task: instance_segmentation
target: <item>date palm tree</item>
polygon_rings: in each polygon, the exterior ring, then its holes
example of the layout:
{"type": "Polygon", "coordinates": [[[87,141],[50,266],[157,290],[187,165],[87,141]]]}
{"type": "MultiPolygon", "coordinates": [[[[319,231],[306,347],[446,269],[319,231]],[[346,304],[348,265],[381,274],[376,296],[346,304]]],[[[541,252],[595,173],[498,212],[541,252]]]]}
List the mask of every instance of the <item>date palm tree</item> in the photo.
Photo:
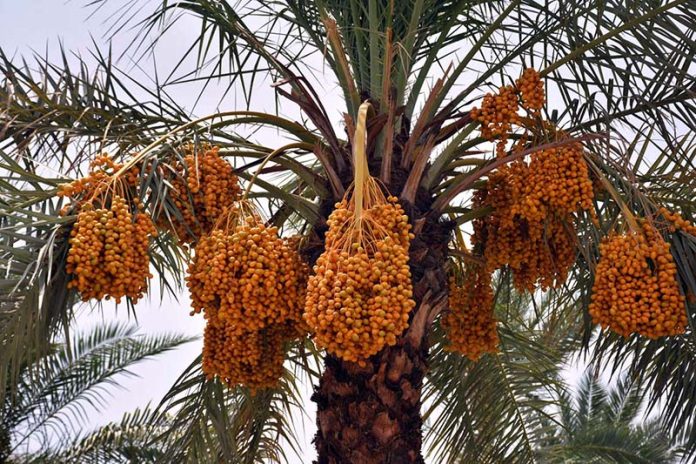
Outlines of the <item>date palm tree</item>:
{"type": "Polygon", "coordinates": [[[626,377],[620,378],[616,385],[610,388],[593,377],[591,372],[587,371],[581,379],[574,396],[570,391],[562,390],[559,395],[561,426],[552,430],[548,440],[540,451],[543,461],[563,463],[583,462],[670,463],[679,461],[679,447],[659,418],[650,418],[644,422],[641,416],[645,408],[645,393],[641,386],[626,377]]]}
{"type": "MultiPolygon", "coordinates": [[[[676,431],[691,423],[696,399],[688,380],[696,371],[691,327],[683,336],[654,340],[595,331],[587,311],[599,240],[610,232],[618,216],[644,216],[660,205],[679,208],[686,216],[693,213],[696,79],[694,71],[696,3],[692,0],[633,2],[581,0],[570,2],[435,0],[343,0],[238,2],[207,0],[147,2],[126,0],[111,30],[120,35],[138,25],[130,51],[135,59],[157,52],[156,44],[180,40],[172,31],[179,20],[200,31],[192,44],[181,45],[182,57],[168,81],[148,85],[119,69],[108,53],[94,49],[95,70],[82,61],[77,72],[65,54],[60,62],[40,58],[32,65],[2,55],[1,185],[0,257],[4,306],[0,321],[0,385],[22,365],[47,349],[47,342],[69,326],[76,295],[67,289],[65,231],[76,218],[56,215],[61,205],[54,193],[66,176],[79,176],[85,160],[102,151],[152,164],[165,163],[183,142],[198,140],[219,146],[241,177],[255,183],[251,196],[267,207],[271,223],[307,237],[304,253],[312,263],[322,251],[327,217],[353,181],[353,139],[363,103],[368,102],[366,150],[369,170],[404,207],[414,234],[409,253],[415,304],[407,328],[395,345],[383,349],[363,367],[317,351],[308,339],[291,346],[281,387],[253,394],[242,388],[229,389],[203,375],[196,359],[163,400],[160,412],[171,415],[172,431],[152,438],[166,441],[168,462],[256,462],[281,459],[296,444],[291,425],[292,412],[302,408],[297,379],[314,382],[318,433],[315,438],[318,463],[423,463],[423,411],[430,435],[428,448],[440,462],[456,462],[459,444],[479,448],[479,462],[533,462],[542,424],[524,411],[544,411],[548,403],[533,396],[547,381],[544,364],[508,352],[502,335],[502,353],[473,364],[443,349],[438,317],[447,309],[448,263],[468,254],[453,234],[492,211],[474,207],[470,199],[491,171],[522,156],[515,152],[496,159],[470,113],[484,93],[516,79],[523,67],[535,66],[545,81],[549,103],[544,116],[585,146],[586,159],[602,188],[595,198],[599,221],[578,221],[578,259],[567,282],[552,294],[555,309],[543,317],[560,330],[570,321],[581,323],[583,348],[598,361],[640,377],[654,397],[666,398],[668,424],[676,431]],[[171,85],[198,82],[204,90],[222,81],[221,104],[233,90],[246,105],[195,118],[166,92],[171,85]],[[277,98],[277,113],[257,111],[258,94],[273,89],[277,98]],[[327,108],[321,85],[338,86],[339,106],[327,108]]],[[[187,254],[169,234],[157,237],[151,262],[165,290],[179,292],[187,254]]],[[[696,292],[696,239],[685,232],[668,235],[684,294],[696,292]]],[[[156,169],[142,173],[140,187],[152,193],[149,207],[170,218],[179,214],[167,199],[171,187],[156,169]]],[[[511,335],[525,354],[544,353],[542,346],[511,335]]],[[[501,279],[508,282],[511,273],[501,270],[501,279]]],[[[696,449],[696,435],[685,440],[696,449]]],[[[97,0],[91,6],[109,8],[97,0]]]]}

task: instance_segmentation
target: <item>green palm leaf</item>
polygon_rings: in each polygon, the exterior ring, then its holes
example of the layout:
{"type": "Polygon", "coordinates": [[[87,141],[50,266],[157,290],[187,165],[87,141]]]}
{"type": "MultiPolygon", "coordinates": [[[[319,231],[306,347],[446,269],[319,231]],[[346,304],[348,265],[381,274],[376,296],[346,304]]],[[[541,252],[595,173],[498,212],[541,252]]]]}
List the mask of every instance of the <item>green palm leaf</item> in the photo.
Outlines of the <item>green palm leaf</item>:
{"type": "Polygon", "coordinates": [[[299,453],[294,418],[302,415],[304,410],[299,380],[307,381],[316,372],[318,360],[309,358],[301,351],[291,357],[296,368],[294,373],[287,369],[278,389],[265,389],[253,392],[241,387],[228,388],[218,379],[209,379],[201,372],[200,357],[194,360],[165,395],[158,410],[161,418],[168,422],[168,428],[152,439],[153,443],[165,449],[162,460],[174,462],[210,463],[219,461],[245,463],[286,462],[290,452],[299,453]]]}
{"type": "MultiPolygon", "coordinates": [[[[10,452],[16,452],[30,444],[48,452],[57,446],[54,439],[58,438],[58,446],[65,445],[71,436],[76,436],[81,428],[89,422],[91,412],[105,408],[108,389],[118,385],[119,377],[133,375],[130,368],[137,363],[164,353],[194,339],[176,334],[147,336],[136,334],[133,326],[118,324],[111,324],[97,327],[88,332],[77,333],[71,342],[56,346],[51,352],[32,365],[26,365],[22,368],[19,383],[16,387],[16,394],[6,393],[2,411],[2,426],[10,431],[11,443],[10,452]]],[[[5,390],[9,390],[9,385],[5,384],[5,390]]]]}
{"type": "Polygon", "coordinates": [[[640,419],[644,391],[640,385],[629,380],[627,376],[621,378],[615,388],[608,388],[595,378],[589,369],[581,379],[573,402],[568,391],[560,391],[559,398],[564,417],[563,428],[553,431],[554,436],[536,451],[543,462],[562,463],[594,462],[601,463],[673,463],[678,456],[678,448],[664,426],[654,419],[647,420],[641,425],[636,425],[636,420],[640,419]]]}

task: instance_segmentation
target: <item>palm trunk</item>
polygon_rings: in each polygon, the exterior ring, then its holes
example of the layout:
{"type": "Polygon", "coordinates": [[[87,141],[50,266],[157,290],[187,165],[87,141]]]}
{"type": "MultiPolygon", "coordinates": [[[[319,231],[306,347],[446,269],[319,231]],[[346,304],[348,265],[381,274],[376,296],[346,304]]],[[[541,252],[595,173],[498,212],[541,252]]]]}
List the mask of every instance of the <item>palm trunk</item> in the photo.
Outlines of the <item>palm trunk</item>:
{"type": "Polygon", "coordinates": [[[422,438],[421,396],[423,380],[427,372],[428,333],[434,316],[447,303],[446,249],[452,225],[422,220],[415,221],[416,237],[411,244],[410,255],[415,297],[417,305],[411,316],[411,325],[395,346],[387,348],[370,359],[366,367],[362,368],[356,364],[344,362],[329,354],[325,359],[325,370],[312,398],[317,405],[317,421],[318,431],[314,441],[318,454],[317,464],[420,464],[424,462],[421,452],[422,438]]]}
{"type": "Polygon", "coordinates": [[[378,357],[378,361],[362,369],[354,363],[345,363],[332,356],[326,356],[324,373],[313,398],[317,405],[317,424],[319,430],[315,439],[318,455],[318,464],[369,463],[406,463],[422,464],[421,447],[422,438],[420,409],[421,401],[421,386],[427,367],[424,347],[415,348],[408,344],[386,348],[378,357]]]}

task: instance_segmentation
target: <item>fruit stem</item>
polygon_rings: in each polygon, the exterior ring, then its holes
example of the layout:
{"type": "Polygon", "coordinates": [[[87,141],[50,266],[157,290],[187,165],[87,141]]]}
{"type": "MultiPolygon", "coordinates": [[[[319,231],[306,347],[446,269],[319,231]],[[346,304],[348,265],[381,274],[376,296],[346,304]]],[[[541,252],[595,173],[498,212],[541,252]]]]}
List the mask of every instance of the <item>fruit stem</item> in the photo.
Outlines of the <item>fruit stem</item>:
{"type": "Polygon", "coordinates": [[[365,186],[369,177],[369,171],[366,154],[367,148],[367,130],[366,123],[368,111],[371,107],[370,101],[364,101],[360,106],[358,111],[356,128],[353,140],[353,155],[354,177],[354,196],[355,209],[354,211],[356,223],[360,223],[363,212],[364,192],[365,186]]]}

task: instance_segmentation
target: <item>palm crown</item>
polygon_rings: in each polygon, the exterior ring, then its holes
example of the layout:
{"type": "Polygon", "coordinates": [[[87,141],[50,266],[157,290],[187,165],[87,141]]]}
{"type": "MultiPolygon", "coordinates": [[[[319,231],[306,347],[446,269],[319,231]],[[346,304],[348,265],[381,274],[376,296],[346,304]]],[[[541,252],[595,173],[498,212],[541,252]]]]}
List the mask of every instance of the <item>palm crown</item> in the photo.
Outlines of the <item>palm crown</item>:
{"type": "MultiPolygon", "coordinates": [[[[239,6],[220,1],[187,0],[159,5],[140,19],[141,34],[167,40],[166,29],[184,14],[201,22],[201,34],[184,55],[196,56],[198,67],[181,79],[206,83],[222,78],[244,94],[248,109],[234,109],[193,119],[158,87],[151,90],[121,73],[97,50],[98,70],[72,72],[67,61],[58,66],[40,60],[38,72],[3,57],[2,195],[2,263],[4,267],[0,383],[6,385],[68,324],[80,285],[65,268],[71,250],[66,231],[74,227],[77,210],[58,215],[63,204],[55,193],[65,181],[46,174],[46,167],[73,174],[98,152],[108,151],[125,163],[113,169],[130,187],[161,232],[153,241],[149,261],[164,287],[175,292],[186,269],[183,242],[206,243],[195,227],[179,233],[170,225],[185,220],[186,202],[179,202],[175,179],[185,180],[187,155],[197,163],[212,146],[235,166],[234,174],[246,181],[246,199],[257,202],[268,216],[249,227],[277,227],[301,235],[300,254],[316,270],[307,289],[320,288],[312,279],[329,278],[333,210],[363,219],[362,208],[392,208],[407,221],[408,279],[401,277],[402,293],[393,300],[414,302],[401,308],[405,324],[364,339],[377,343],[367,356],[352,357],[361,341],[359,325],[321,339],[321,319],[306,316],[320,348],[330,348],[320,375],[317,348],[302,336],[287,344],[286,369],[276,390],[226,389],[200,372],[198,359],[165,397],[163,409],[179,408],[175,420],[188,431],[173,438],[168,453],[197,462],[248,456],[249,460],[280,456],[279,436],[290,440],[286,413],[298,404],[295,380],[305,375],[316,382],[318,462],[421,462],[422,398],[433,402],[425,417],[433,423],[430,445],[444,459],[457,459],[456,443],[443,437],[454,426],[465,444],[479,450],[480,462],[531,462],[549,400],[536,397],[552,369],[542,347],[561,353],[580,346],[614,369],[624,366],[668,404],[666,417],[675,432],[690,424],[694,401],[687,379],[694,368],[690,327],[684,327],[696,287],[694,230],[659,211],[662,205],[687,217],[693,209],[694,52],[693,34],[694,6],[689,0],[631,4],[584,1],[565,3],[437,1],[278,1],[239,6]],[[634,249],[651,249],[675,266],[664,272],[673,287],[679,314],[650,325],[653,336],[686,331],[682,336],[650,339],[627,333],[625,339],[604,330],[593,339],[592,318],[607,324],[613,316],[587,310],[602,237],[632,229],[634,249]],[[491,268],[502,268],[495,298],[511,283],[524,290],[553,287],[551,309],[522,317],[527,332],[508,330],[505,316],[499,333],[501,354],[473,362],[459,357],[454,328],[470,330],[473,306],[487,299],[491,268]],[[345,135],[337,130],[308,63],[319,59],[340,90],[345,135]],[[464,286],[478,276],[462,322],[448,305],[449,276],[464,286]],[[537,175],[556,160],[542,153],[560,154],[585,178],[565,184],[552,175],[537,175]],[[272,81],[279,103],[278,115],[253,110],[259,81],[272,81]],[[266,138],[242,135],[249,128],[274,129],[283,142],[267,147],[266,138]],[[519,195],[539,202],[521,211],[505,202],[519,195]],[[591,196],[566,207],[569,191],[580,196],[589,185],[591,196]],[[505,233],[522,234],[526,241],[506,248],[505,233]],[[517,80],[529,67],[539,71],[539,77],[517,80]],[[462,238],[473,222],[473,250],[462,238]],[[659,219],[665,231],[657,236],[650,227],[659,219]],[[342,352],[328,341],[355,345],[342,352]],[[491,142],[497,143],[496,156],[488,156],[491,142]],[[135,99],[131,88],[149,97],[135,99]],[[562,338],[549,327],[572,334],[562,338]],[[534,223],[540,209],[550,212],[534,223]]],[[[355,220],[361,227],[384,228],[378,220],[355,220]]],[[[399,240],[385,233],[368,244],[399,240]]],[[[360,255],[363,241],[345,253],[360,255]]],[[[489,317],[478,322],[485,328],[496,322],[489,317]]],[[[242,213],[248,222],[257,213],[242,213]]]]}

